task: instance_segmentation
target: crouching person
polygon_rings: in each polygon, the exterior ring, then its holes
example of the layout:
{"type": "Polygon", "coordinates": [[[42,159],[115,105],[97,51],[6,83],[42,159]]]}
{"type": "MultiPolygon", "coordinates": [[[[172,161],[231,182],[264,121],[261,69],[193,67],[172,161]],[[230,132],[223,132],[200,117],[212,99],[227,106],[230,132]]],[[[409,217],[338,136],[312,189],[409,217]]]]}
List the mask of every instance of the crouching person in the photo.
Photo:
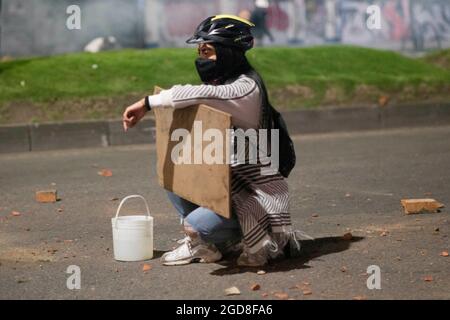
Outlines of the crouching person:
{"type": "MultiPolygon", "coordinates": [[[[162,257],[162,262],[166,265],[177,265],[195,262],[215,262],[221,260],[223,252],[241,248],[241,253],[237,261],[240,266],[262,266],[270,260],[288,254],[295,255],[299,252],[300,244],[297,238],[297,232],[292,230],[291,221],[288,211],[289,193],[287,183],[285,179],[295,163],[295,155],[290,137],[292,149],[289,170],[270,174],[261,174],[265,169],[269,169],[270,164],[256,163],[243,163],[235,159],[231,161],[232,201],[232,216],[227,219],[206,208],[200,207],[168,191],[168,197],[182,218],[186,237],[178,241],[179,246],[175,250],[165,253],[162,257]]],[[[156,95],[149,96],[128,107],[123,114],[124,130],[133,127],[150,109],[163,107],[182,108],[200,104],[205,104],[231,114],[233,129],[261,129],[274,128],[273,119],[280,119],[280,115],[270,106],[263,80],[249,63],[245,55],[246,51],[253,47],[252,25],[249,21],[235,16],[221,15],[209,17],[202,22],[187,43],[197,44],[198,55],[195,64],[203,85],[177,85],[156,95]]]]}

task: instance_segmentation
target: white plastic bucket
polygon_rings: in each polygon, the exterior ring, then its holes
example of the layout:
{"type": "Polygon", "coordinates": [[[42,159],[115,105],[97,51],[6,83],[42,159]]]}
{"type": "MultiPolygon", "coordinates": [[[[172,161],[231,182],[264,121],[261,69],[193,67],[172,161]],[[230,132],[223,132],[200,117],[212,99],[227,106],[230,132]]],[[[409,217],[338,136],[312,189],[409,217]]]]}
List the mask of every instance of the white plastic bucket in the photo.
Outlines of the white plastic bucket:
{"type": "Polygon", "coordinates": [[[121,201],[117,210],[115,218],[112,218],[113,248],[114,248],[114,259],[120,261],[139,261],[151,259],[153,256],[153,217],[150,216],[149,209],[145,198],[139,195],[131,195],[126,197],[121,201]],[[147,215],[139,215],[123,216],[119,217],[120,210],[125,201],[131,198],[139,198],[143,199],[147,210],[147,215]]]}

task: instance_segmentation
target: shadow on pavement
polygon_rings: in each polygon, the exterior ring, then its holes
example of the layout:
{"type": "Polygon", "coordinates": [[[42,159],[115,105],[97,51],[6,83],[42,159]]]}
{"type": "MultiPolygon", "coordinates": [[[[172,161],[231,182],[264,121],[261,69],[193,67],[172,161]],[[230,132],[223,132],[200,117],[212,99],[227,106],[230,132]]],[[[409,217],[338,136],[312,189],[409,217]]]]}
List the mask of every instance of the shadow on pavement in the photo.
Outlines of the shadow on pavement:
{"type": "Polygon", "coordinates": [[[165,250],[167,251],[160,250],[157,250],[155,249],[153,253],[153,258],[151,259],[158,259],[165,253],[169,251],[165,250]]]}
{"type": "Polygon", "coordinates": [[[213,271],[209,274],[220,276],[236,274],[250,272],[254,273],[258,270],[263,270],[268,273],[277,272],[284,272],[296,269],[306,269],[311,267],[306,265],[305,264],[309,261],[328,254],[340,252],[347,250],[350,247],[351,243],[360,241],[364,239],[364,237],[354,237],[350,240],[345,240],[341,236],[337,237],[327,237],[310,240],[301,241],[303,253],[301,257],[293,259],[287,259],[277,260],[272,262],[266,266],[262,267],[240,267],[236,265],[236,259],[223,260],[218,263],[225,267],[213,271]]]}

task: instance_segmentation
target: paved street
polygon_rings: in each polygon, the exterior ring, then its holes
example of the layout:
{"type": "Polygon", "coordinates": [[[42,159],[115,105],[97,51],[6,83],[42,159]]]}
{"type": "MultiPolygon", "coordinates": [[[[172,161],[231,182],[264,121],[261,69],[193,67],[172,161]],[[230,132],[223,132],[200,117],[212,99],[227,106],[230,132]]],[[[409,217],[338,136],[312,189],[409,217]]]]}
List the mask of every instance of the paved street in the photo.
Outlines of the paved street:
{"type": "MultiPolygon", "coordinates": [[[[450,299],[450,257],[442,257],[440,252],[449,251],[450,161],[450,127],[399,129],[387,131],[310,135],[295,137],[298,163],[289,180],[292,218],[295,226],[316,239],[303,242],[304,255],[296,260],[285,260],[264,268],[267,274],[257,275],[258,269],[235,267],[232,261],[223,261],[217,264],[198,264],[176,267],[163,267],[157,258],[146,262],[153,267],[147,272],[142,271],[143,262],[129,263],[115,262],[112,251],[111,218],[115,213],[120,199],[131,194],[140,194],[146,197],[155,220],[155,255],[159,256],[175,244],[174,239],[182,237],[179,221],[164,192],[157,184],[154,146],[147,145],[76,150],[6,154],[0,155],[0,299],[67,299],[235,299],[276,299],[276,292],[286,293],[292,299],[430,299],[450,299]],[[405,215],[400,205],[401,198],[434,198],[447,206],[440,213],[412,215],[405,215]],[[81,290],[70,290],[66,288],[67,268],[70,264],[81,267],[81,290]],[[372,264],[381,268],[381,290],[369,290],[366,285],[367,269],[372,264]],[[60,201],[53,204],[41,204],[34,200],[35,190],[56,188],[60,201]],[[232,286],[239,287],[241,296],[226,297],[223,290],[232,286]],[[110,169],[114,175],[105,178],[96,173],[102,169],[110,169]],[[343,240],[341,236],[348,232],[353,233],[353,241],[343,240]],[[259,291],[251,291],[250,286],[257,283],[262,287],[259,291]],[[12,211],[20,212],[19,216],[10,215],[12,211]],[[312,294],[304,295],[305,286],[312,294]]],[[[144,210],[143,204],[133,199],[124,208],[124,214],[144,210]]]]}

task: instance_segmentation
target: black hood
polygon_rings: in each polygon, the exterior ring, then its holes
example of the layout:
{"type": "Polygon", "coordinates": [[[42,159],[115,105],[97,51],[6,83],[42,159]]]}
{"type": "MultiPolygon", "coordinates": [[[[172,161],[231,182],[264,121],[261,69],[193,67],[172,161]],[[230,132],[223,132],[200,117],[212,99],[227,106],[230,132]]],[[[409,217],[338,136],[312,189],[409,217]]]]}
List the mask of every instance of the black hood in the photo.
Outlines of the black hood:
{"type": "Polygon", "coordinates": [[[225,46],[218,44],[213,44],[216,50],[217,60],[218,84],[222,84],[237,77],[242,74],[246,74],[248,72],[252,69],[245,55],[245,51],[231,47],[225,46]]]}

